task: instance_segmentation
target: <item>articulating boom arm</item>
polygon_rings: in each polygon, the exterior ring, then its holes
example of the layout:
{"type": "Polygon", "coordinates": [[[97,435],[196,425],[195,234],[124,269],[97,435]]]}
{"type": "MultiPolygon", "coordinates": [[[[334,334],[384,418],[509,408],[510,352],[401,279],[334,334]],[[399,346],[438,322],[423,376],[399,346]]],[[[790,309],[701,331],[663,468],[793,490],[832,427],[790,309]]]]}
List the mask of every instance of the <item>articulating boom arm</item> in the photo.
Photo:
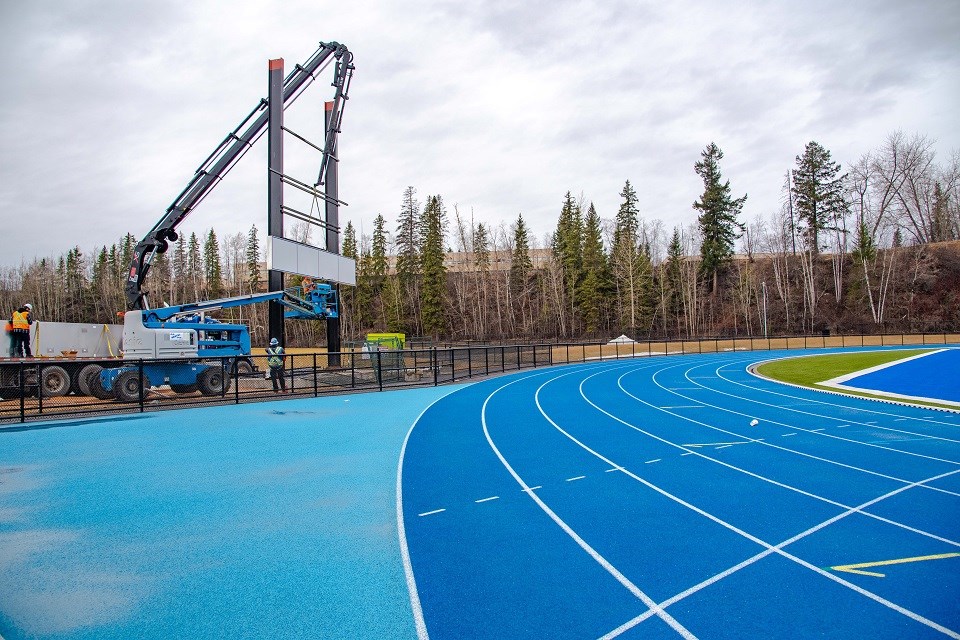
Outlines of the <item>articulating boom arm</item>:
{"type": "MultiPolygon", "coordinates": [[[[148,309],[143,283],[155,255],[166,251],[169,243],[177,239],[176,228],[186,217],[220,181],[265,131],[269,117],[269,103],[263,98],[250,114],[230,133],[196,171],[190,182],[167,209],[164,216],[137,245],[127,272],[125,294],[128,309],[148,309]]],[[[335,142],[341,119],[343,103],[347,100],[350,80],[353,72],[352,55],[345,46],[335,42],[321,43],[319,48],[304,65],[296,65],[283,82],[283,106],[291,104],[313,80],[331,58],[336,59],[336,76],[332,84],[336,89],[333,118],[326,136],[318,184],[324,181],[331,159],[335,161],[335,142]]]]}

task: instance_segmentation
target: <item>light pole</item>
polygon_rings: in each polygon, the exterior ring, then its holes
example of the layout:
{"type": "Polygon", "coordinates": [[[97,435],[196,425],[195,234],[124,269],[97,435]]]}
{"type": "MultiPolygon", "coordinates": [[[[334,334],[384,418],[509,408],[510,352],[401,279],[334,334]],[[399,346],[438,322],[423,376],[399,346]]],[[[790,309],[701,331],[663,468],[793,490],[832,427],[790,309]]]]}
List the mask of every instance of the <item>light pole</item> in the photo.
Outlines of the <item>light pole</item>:
{"type": "Polygon", "coordinates": [[[765,281],[762,281],[762,301],[763,323],[763,331],[765,339],[768,337],[767,310],[767,292],[766,285],[765,281]]]}

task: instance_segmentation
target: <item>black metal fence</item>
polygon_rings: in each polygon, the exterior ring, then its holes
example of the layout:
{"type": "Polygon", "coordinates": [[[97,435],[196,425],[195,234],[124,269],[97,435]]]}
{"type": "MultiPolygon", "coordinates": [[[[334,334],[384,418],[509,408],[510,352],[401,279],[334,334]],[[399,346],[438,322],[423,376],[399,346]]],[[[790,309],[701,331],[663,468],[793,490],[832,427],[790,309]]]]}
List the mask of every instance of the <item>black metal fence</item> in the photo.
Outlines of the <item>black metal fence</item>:
{"type": "Polygon", "coordinates": [[[922,346],[960,343],[960,334],[898,334],[888,335],[762,337],[608,343],[563,343],[367,351],[298,353],[288,354],[273,376],[265,356],[254,356],[238,361],[227,359],[203,361],[210,373],[199,377],[200,384],[148,385],[146,372],[155,361],[97,361],[48,359],[8,360],[0,362],[0,424],[33,420],[138,412],[216,404],[252,402],[283,397],[300,397],[423,386],[433,386],[524,369],[561,364],[675,354],[760,350],[876,346],[922,346]],[[109,392],[95,382],[101,368],[125,367],[128,371],[109,392]]]}

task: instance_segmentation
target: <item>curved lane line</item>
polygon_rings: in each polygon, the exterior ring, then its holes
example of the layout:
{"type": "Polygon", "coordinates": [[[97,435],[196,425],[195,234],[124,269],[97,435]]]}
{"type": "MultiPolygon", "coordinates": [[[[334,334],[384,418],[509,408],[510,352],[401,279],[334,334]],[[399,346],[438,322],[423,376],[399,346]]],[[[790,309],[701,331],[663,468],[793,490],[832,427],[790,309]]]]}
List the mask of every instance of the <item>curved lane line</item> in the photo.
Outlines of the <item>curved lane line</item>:
{"type": "MultiPolygon", "coordinates": [[[[959,473],[960,469],[947,472],[903,486],[855,507],[850,507],[845,511],[776,545],[772,545],[703,510],[636,475],[624,468],[625,474],[670,499],[766,548],[766,550],[720,574],[675,596],[638,617],[645,619],[655,612],[659,616],[664,607],[676,602],[771,553],[775,553],[840,584],[878,603],[949,636],[960,639],[960,634],[920,615],[809,563],[783,550],[787,546],[855,513],[861,513],[865,508],[928,482],[959,473]]],[[[556,378],[540,386],[534,396],[539,411],[557,430],[583,449],[612,466],[621,466],[588,446],[560,427],[543,409],[539,400],[540,391],[556,378]]],[[[619,634],[632,627],[620,628],[619,634]]],[[[506,461],[501,457],[501,461],[506,465],[506,461]]]]}
{"type": "MultiPolygon", "coordinates": [[[[488,404],[493,396],[503,389],[521,380],[515,380],[500,387],[493,391],[484,402],[481,412],[481,419],[484,433],[489,445],[502,464],[532,500],[579,546],[629,591],[646,605],[651,612],[659,617],[685,639],[691,640],[696,637],[669,614],[657,605],[656,602],[634,584],[591,546],[551,509],[540,497],[535,494],[504,457],[491,438],[486,421],[486,412],[488,404]]],[[[563,373],[559,377],[571,375],[577,372],[563,373]]]]}
{"type": "MultiPolygon", "coordinates": [[[[685,451],[682,455],[696,455],[702,458],[733,470],[814,499],[845,509],[851,508],[850,506],[767,477],[709,456],[681,444],[670,441],[640,428],[608,412],[591,401],[583,391],[583,383],[592,376],[581,381],[580,392],[585,401],[598,411],[632,429],[652,438],[685,451]]],[[[960,547],[960,543],[872,513],[863,512],[863,515],[906,530],[955,546],[960,547]]],[[[618,379],[618,384],[623,392],[632,398],[657,410],[670,415],[708,428],[720,429],[709,424],[662,409],[627,392],[620,384],[622,378],[635,372],[631,371],[624,374],[618,379]]],[[[768,445],[776,448],[826,462],[834,462],[829,460],[798,452],[774,445],[768,445]]],[[[865,472],[909,485],[916,484],[912,481],[904,480],[864,470],[865,472]]],[[[752,441],[763,445],[768,443],[754,438],[752,441]]],[[[918,487],[933,489],[920,482],[918,487]]],[[[850,466],[840,463],[834,463],[843,466],[850,466]]],[[[942,490],[946,493],[953,493],[942,490]]]]}

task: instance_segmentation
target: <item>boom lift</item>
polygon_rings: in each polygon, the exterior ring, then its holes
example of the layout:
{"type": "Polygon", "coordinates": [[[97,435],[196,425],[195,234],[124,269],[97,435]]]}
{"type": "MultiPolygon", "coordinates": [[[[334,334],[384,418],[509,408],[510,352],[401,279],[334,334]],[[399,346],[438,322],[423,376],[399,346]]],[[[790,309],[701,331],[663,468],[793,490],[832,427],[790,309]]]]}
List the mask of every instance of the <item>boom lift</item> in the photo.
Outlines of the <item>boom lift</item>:
{"type": "MultiPolygon", "coordinates": [[[[329,63],[335,61],[334,95],[322,156],[317,186],[323,184],[336,157],[336,139],[354,68],[352,55],[345,46],[336,42],[321,43],[319,49],[302,65],[297,64],[283,81],[282,104],[271,106],[265,98],[249,114],[220,144],[200,166],[186,187],[169,206],[161,219],[135,247],[124,288],[128,310],[124,315],[124,360],[170,360],[102,369],[90,385],[93,395],[105,399],[114,397],[123,401],[135,401],[142,396],[143,389],[167,383],[177,393],[200,391],[206,395],[222,395],[230,385],[229,373],[250,373],[250,334],[247,325],[223,323],[206,316],[208,312],[275,300],[287,309],[283,316],[290,318],[337,318],[337,292],[330,284],[317,283],[307,291],[298,288],[154,309],[150,308],[143,284],[155,255],[168,251],[169,243],[177,240],[176,228],[221,180],[267,129],[271,108],[285,108],[294,101],[329,63]],[[219,359],[210,365],[209,358],[219,359]]],[[[344,204],[314,188],[310,192],[337,204],[344,204]]]]}
{"type": "MultiPolygon", "coordinates": [[[[176,228],[203,199],[222,179],[264,132],[268,123],[270,104],[263,98],[249,115],[226,137],[197,170],[187,186],[168,207],[164,216],[137,245],[127,272],[125,293],[128,310],[149,309],[142,285],[156,254],[166,252],[170,243],[177,240],[176,228]]],[[[343,106],[348,97],[349,85],[354,70],[353,57],[345,45],[335,42],[321,43],[319,49],[302,65],[297,64],[284,80],[282,109],[292,103],[330,61],[336,60],[335,75],[332,85],[335,89],[331,121],[334,125],[329,128],[325,139],[317,185],[324,183],[331,162],[336,162],[335,151],[336,135],[339,131],[343,106]]]]}
{"type": "Polygon", "coordinates": [[[143,364],[131,364],[102,370],[91,388],[92,394],[103,399],[115,398],[124,402],[137,402],[146,389],[166,384],[176,393],[191,393],[198,390],[205,395],[222,395],[230,389],[231,374],[251,373],[253,369],[249,359],[251,348],[249,328],[244,324],[225,323],[207,316],[210,312],[264,302],[275,301],[284,306],[288,317],[310,319],[336,318],[338,313],[335,291],[328,284],[317,284],[308,291],[295,287],[280,291],[248,295],[147,310],[134,310],[124,313],[124,360],[144,360],[143,364]]]}

